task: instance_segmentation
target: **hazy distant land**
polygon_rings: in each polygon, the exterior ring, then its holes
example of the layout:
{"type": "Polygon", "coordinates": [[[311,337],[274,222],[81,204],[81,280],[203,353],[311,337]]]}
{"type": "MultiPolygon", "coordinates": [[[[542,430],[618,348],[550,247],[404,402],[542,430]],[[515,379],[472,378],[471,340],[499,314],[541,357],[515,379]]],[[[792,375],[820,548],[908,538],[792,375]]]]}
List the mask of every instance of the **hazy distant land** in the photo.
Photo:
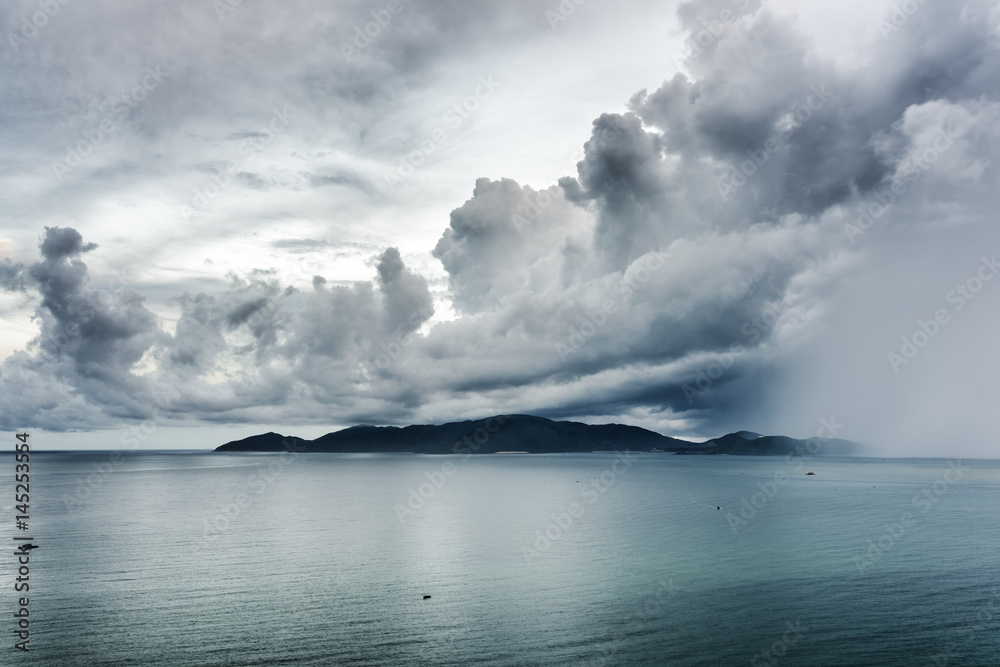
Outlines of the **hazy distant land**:
{"type": "Polygon", "coordinates": [[[602,451],[660,451],[677,454],[782,455],[807,452],[817,455],[840,456],[865,455],[867,447],[857,442],[831,438],[798,439],[777,435],[766,436],[746,431],[732,433],[700,443],[669,437],[640,427],[617,424],[590,425],[577,422],[558,421],[527,415],[498,415],[484,419],[433,425],[413,425],[404,427],[360,425],[327,434],[312,440],[270,432],[227,443],[217,448],[216,452],[269,452],[293,448],[297,451],[352,453],[492,454],[509,452],[540,453],[568,453],[602,451]]]}

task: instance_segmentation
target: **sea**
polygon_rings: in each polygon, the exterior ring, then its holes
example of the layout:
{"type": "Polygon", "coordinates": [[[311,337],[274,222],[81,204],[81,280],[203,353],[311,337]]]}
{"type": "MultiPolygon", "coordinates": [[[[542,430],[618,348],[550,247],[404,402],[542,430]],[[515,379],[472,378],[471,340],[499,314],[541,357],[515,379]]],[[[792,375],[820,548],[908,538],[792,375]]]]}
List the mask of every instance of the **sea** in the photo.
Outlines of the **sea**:
{"type": "Polygon", "coordinates": [[[464,666],[585,665],[1000,666],[1000,460],[888,459],[689,456],[656,453],[541,455],[262,454],[146,451],[112,455],[106,452],[32,453],[28,530],[15,529],[13,457],[0,457],[0,504],[7,548],[0,562],[2,665],[67,666],[445,665],[464,666]],[[29,593],[14,593],[17,537],[31,536],[29,593]],[[27,595],[30,620],[29,652],[15,649],[18,599],[27,595]]]}

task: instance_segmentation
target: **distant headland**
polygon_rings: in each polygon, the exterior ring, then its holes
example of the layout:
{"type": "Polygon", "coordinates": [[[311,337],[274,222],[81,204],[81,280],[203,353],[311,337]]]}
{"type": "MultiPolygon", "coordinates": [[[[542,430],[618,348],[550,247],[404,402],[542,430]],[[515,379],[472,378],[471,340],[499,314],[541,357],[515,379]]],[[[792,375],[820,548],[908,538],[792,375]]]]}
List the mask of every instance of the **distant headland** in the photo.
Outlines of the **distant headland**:
{"type": "Polygon", "coordinates": [[[699,443],[673,438],[640,427],[618,424],[590,425],[578,422],[556,421],[530,415],[512,414],[438,425],[413,425],[404,427],[360,425],[327,434],[312,440],[270,432],[227,443],[217,448],[215,452],[276,452],[287,450],[306,452],[367,453],[470,454],[525,453],[533,454],[578,453],[601,451],[646,451],[676,454],[779,455],[806,453],[813,455],[865,456],[866,446],[849,440],[826,438],[803,440],[778,435],[768,436],[745,431],[740,431],[699,443]]]}

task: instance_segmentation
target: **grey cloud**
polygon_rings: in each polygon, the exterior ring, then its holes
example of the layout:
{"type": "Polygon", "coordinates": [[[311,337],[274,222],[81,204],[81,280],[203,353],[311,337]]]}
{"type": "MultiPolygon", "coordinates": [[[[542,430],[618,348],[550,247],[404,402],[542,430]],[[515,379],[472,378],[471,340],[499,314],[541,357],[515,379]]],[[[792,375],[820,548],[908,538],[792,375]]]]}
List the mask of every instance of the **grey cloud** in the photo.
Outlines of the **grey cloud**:
{"type": "MultiPolygon", "coordinates": [[[[640,93],[630,103],[635,114],[607,114],[597,119],[576,177],[559,181],[566,199],[596,215],[590,243],[569,239],[547,244],[530,229],[523,232],[524,245],[539,255],[557,255],[565,293],[498,288],[499,256],[520,267],[524,253],[506,252],[513,234],[506,220],[513,207],[478,183],[475,198],[452,214],[452,223],[434,252],[447,269],[456,303],[468,314],[501,307],[489,320],[477,319],[454,327],[475,329],[458,338],[454,330],[431,331],[428,346],[449,334],[455,355],[486,348],[524,360],[523,366],[502,370],[479,366],[475,379],[454,380],[461,389],[513,386],[568,387],[615,368],[674,365],[676,369],[644,394],[657,400],[620,393],[624,406],[639,403],[697,420],[727,421],[762,402],[745,397],[780,375],[781,365],[770,359],[776,327],[741,334],[742,326],[794,292],[801,294],[796,306],[782,314],[781,326],[787,330],[830,295],[801,287],[807,275],[836,272],[845,249],[828,219],[839,205],[861,200],[888,184],[910,149],[912,135],[899,129],[907,111],[934,100],[992,95],[996,82],[970,87],[997,52],[984,25],[961,22],[958,10],[937,5],[894,47],[876,46],[873,53],[918,52],[933,21],[943,33],[937,53],[920,52],[918,65],[902,65],[889,58],[887,67],[852,73],[816,58],[788,19],[764,12],[748,13],[728,27],[711,52],[690,63],[698,79],[677,75],[652,94],[640,93]],[[675,262],[689,263],[686,276],[674,266],[657,274],[607,327],[599,330],[563,364],[539,363],[538,349],[522,338],[519,354],[505,344],[512,331],[531,331],[536,337],[566,340],[601,300],[600,277],[614,279],[652,246],[672,249],[675,262]],[[724,354],[733,342],[744,346],[735,364],[692,403],[682,390],[694,384],[714,354],[724,354]],[[778,149],[724,200],[719,193],[720,175],[736,170],[775,136],[778,149]],[[951,50],[963,41],[966,53],[959,58],[951,50]],[[538,326],[541,311],[551,326],[538,326]],[[891,136],[898,139],[898,149],[889,150],[891,136]]],[[[583,409],[567,390],[565,403],[549,405],[562,415],[583,409]]],[[[695,12],[684,17],[693,28],[695,12]]]]}
{"type": "Polygon", "coordinates": [[[957,10],[942,3],[929,3],[905,27],[894,44],[875,46],[871,58],[884,65],[848,74],[822,62],[810,52],[810,45],[790,27],[789,20],[764,10],[735,22],[715,44],[713,54],[689,60],[698,78],[693,81],[680,73],[652,94],[639,93],[630,104],[645,123],[661,129],[667,152],[678,156],[685,168],[705,167],[705,157],[711,157],[714,169],[736,174],[744,163],[755,172],[746,188],[733,189],[732,207],[748,214],[750,220],[791,213],[816,216],[858,194],[870,193],[882,184],[895,167],[875,147],[880,133],[888,131],[908,107],[935,99],[997,94],[996,82],[982,79],[983,68],[997,58],[986,23],[962,20],[957,10]],[[768,139],[776,139],[777,149],[772,156],[762,152],[768,139]],[[926,48],[929,31],[934,31],[933,49],[926,48]],[[753,165],[754,156],[764,156],[763,164],[753,165]]]}
{"type": "MultiPolygon", "coordinates": [[[[93,248],[72,228],[48,228],[40,246],[44,259],[30,267],[29,278],[42,297],[37,313],[43,330],[31,346],[35,354],[18,353],[4,361],[1,381],[7,383],[26,377],[45,377],[46,395],[79,407],[77,427],[101,427],[116,418],[146,418],[156,409],[165,417],[192,415],[223,421],[244,419],[251,406],[279,406],[297,386],[310,404],[349,400],[359,362],[371,365],[382,344],[397,341],[401,335],[413,333],[434,311],[426,281],[406,268],[397,249],[389,248],[379,256],[375,282],[330,287],[317,275],[311,295],[281,285],[270,271],[255,271],[246,276],[231,275],[227,288],[213,293],[187,293],[175,299],[181,310],[174,335],[167,335],[136,291],[126,288],[112,292],[88,289],[89,271],[78,255],[93,248]],[[149,374],[137,374],[137,364],[147,356],[156,368],[149,374]],[[232,380],[221,385],[208,379],[219,373],[232,380]]],[[[10,392],[8,425],[30,423],[60,429],[48,402],[39,394],[10,392]]],[[[417,394],[399,387],[387,390],[394,398],[412,402],[417,394]]]]}
{"type": "Polygon", "coordinates": [[[78,371],[85,375],[123,374],[138,361],[160,335],[155,316],[143,306],[144,298],[133,290],[125,289],[115,294],[113,299],[107,299],[104,292],[87,289],[88,273],[86,265],[74,257],[96,247],[93,243],[84,244],[81,235],[73,228],[48,227],[40,247],[44,260],[28,269],[31,279],[37,283],[42,299],[39,315],[44,320],[39,346],[59,356],[74,359],[78,371]]]}
{"type": "Polygon", "coordinates": [[[725,28],[733,19],[752,14],[761,8],[761,0],[700,0],[696,2],[682,2],[677,8],[677,16],[682,26],[689,35],[687,41],[690,46],[700,46],[705,51],[718,41],[719,35],[725,33],[725,28]],[[708,36],[699,34],[708,29],[708,36]],[[723,24],[721,30],[719,24],[723,24]]]}
{"type": "Polygon", "coordinates": [[[268,298],[260,297],[244,303],[238,306],[227,315],[227,320],[230,326],[237,326],[246,322],[252,316],[260,312],[268,302],[268,298]]]}
{"type": "Polygon", "coordinates": [[[392,334],[398,332],[409,333],[419,328],[421,324],[431,317],[434,311],[431,294],[425,279],[410,272],[405,266],[397,248],[389,248],[380,256],[377,268],[379,286],[384,296],[387,331],[392,334]]]}
{"type": "Polygon", "coordinates": [[[293,253],[306,253],[326,249],[333,249],[339,253],[348,254],[358,254],[372,252],[376,246],[370,243],[360,243],[348,241],[330,241],[321,239],[301,238],[289,238],[273,241],[270,245],[275,248],[286,250],[293,253]]]}
{"type": "MultiPolygon", "coordinates": [[[[789,18],[746,2],[683,3],[679,16],[693,46],[704,24],[732,8],[734,17],[678,75],[631,98],[628,113],[604,113],[595,120],[575,176],[539,190],[510,178],[478,178],[470,198],[453,210],[432,255],[441,262],[457,318],[425,327],[434,310],[428,280],[406,266],[398,248],[350,248],[374,257],[372,280],[340,285],[316,275],[310,291],[290,291],[267,271],[232,279],[224,288],[191,290],[176,300],[182,312],[174,336],[164,334],[138,295],[125,289],[107,303],[92,296],[80,254],[93,248],[72,230],[48,230],[41,262],[24,273],[4,267],[5,282],[23,276],[42,293],[41,334],[35,346],[6,360],[3,377],[37,377],[46,394],[4,399],[4,411],[25,423],[96,425],[121,416],[138,415],[156,385],[171,398],[169,412],[217,422],[271,419],[323,423],[333,411],[344,421],[432,420],[502,411],[528,411],[562,417],[642,414],[706,436],[724,427],[767,429],[785,399],[811,418],[829,396],[804,397],[803,367],[813,388],[834,376],[840,395],[857,394],[841,368],[876,364],[850,358],[863,347],[837,348],[837,341],[867,326],[878,357],[882,322],[857,284],[870,280],[905,294],[913,266],[896,260],[889,231],[945,228],[977,250],[989,236],[996,178],[997,45],[983,16],[989,4],[927,2],[903,29],[868,47],[866,68],[825,60],[789,18]],[[860,252],[843,235],[856,209],[904,178],[906,161],[924,152],[944,125],[958,128],[954,145],[866,235],[860,252]],[[134,370],[142,358],[155,360],[156,371],[142,376],[134,370]],[[728,179],[752,165],[742,186],[728,179]]],[[[359,3],[317,12],[299,36],[321,46],[307,64],[288,76],[305,85],[269,88],[314,111],[302,133],[374,150],[392,108],[430,75],[441,54],[524,28],[527,2],[476,8],[466,2],[411,5],[349,67],[336,46],[371,9],[359,3]]],[[[177,97],[135,115],[155,135],[211,108],[227,93],[244,104],[263,72],[212,91],[191,57],[199,43],[193,38],[173,57],[177,97]]],[[[214,29],[246,35],[242,67],[285,57],[299,40],[261,44],[258,33],[270,10],[245,6],[214,29]]],[[[208,137],[255,131],[259,117],[221,112],[208,137]]],[[[330,165],[295,174],[314,187],[354,183],[330,165]]],[[[273,247],[299,254],[338,245],[313,238],[272,241],[273,247]]],[[[212,41],[204,56],[231,77],[235,70],[212,41]]],[[[960,247],[955,240],[935,270],[943,279],[960,247]]],[[[898,312],[905,326],[923,310],[898,312]]],[[[294,2],[291,13],[312,6],[294,2]]]]}
{"type": "Polygon", "coordinates": [[[352,186],[365,192],[373,192],[375,188],[371,180],[355,172],[346,170],[329,173],[315,174],[305,174],[310,185],[315,188],[320,188],[328,186],[352,186]]]}
{"type": "Polygon", "coordinates": [[[564,178],[560,182],[570,199],[579,203],[595,199],[598,207],[598,222],[594,236],[594,245],[607,259],[609,268],[621,268],[667,238],[669,206],[665,198],[669,184],[663,163],[660,137],[643,129],[636,115],[605,114],[595,121],[592,138],[585,144],[585,159],[578,164],[579,179],[564,178]]]}
{"type": "Polygon", "coordinates": [[[220,327],[214,324],[215,299],[205,294],[185,295],[179,299],[182,309],[182,315],[177,324],[174,344],[169,356],[170,360],[175,367],[188,367],[198,371],[210,367],[209,362],[226,346],[220,327]]]}
{"type": "Polygon", "coordinates": [[[327,247],[331,244],[321,240],[311,239],[282,239],[273,242],[271,245],[276,248],[289,249],[293,251],[300,251],[307,252],[317,248],[322,248],[327,247]]]}
{"type": "Polygon", "coordinates": [[[252,189],[261,190],[267,187],[268,183],[258,175],[250,172],[239,172],[235,175],[243,184],[252,189]]]}
{"type": "MultiPolygon", "coordinates": [[[[82,395],[104,409],[104,415],[138,417],[149,415],[150,406],[143,402],[143,382],[131,374],[131,370],[152,347],[165,339],[156,318],[143,304],[144,298],[134,290],[122,289],[110,296],[104,291],[88,289],[88,268],[77,256],[95,248],[94,244],[84,243],[81,235],[72,228],[49,227],[39,246],[44,259],[28,268],[28,278],[43,297],[35,315],[41,323],[41,332],[30,344],[36,356],[15,355],[3,362],[4,379],[20,375],[45,376],[44,387],[61,381],[66,387],[52,392],[52,396],[82,395]]],[[[51,424],[52,415],[48,399],[36,393],[11,396],[9,401],[16,404],[4,419],[5,425],[38,423],[59,429],[65,426],[51,424]]],[[[88,408],[88,422],[93,419],[95,410],[88,408]]]]}
{"type": "MultiPolygon", "coordinates": [[[[327,287],[325,283],[316,281],[314,285],[314,291],[306,297],[295,328],[290,334],[283,353],[308,365],[312,363],[329,365],[334,360],[340,369],[339,374],[356,359],[366,357],[371,341],[371,333],[382,329],[382,319],[374,291],[370,283],[362,283],[348,287],[344,286],[327,287]]],[[[304,366],[302,371],[311,375],[313,370],[304,366]]]]}
{"type": "Polygon", "coordinates": [[[503,297],[521,289],[530,289],[533,278],[545,282],[558,274],[562,263],[559,251],[560,244],[585,231],[585,217],[567,202],[555,186],[539,192],[509,179],[494,181],[483,178],[477,180],[472,198],[451,213],[449,226],[432,252],[442,263],[449,275],[449,284],[455,304],[465,312],[473,313],[496,306],[503,297]]]}
{"type": "Polygon", "coordinates": [[[39,247],[44,258],[51,261],[57,261],[91,251],[98,246],[94,243],[83,244],[82,236],[73,228],[45,227],[46,232],[39,247]]]}
{"type": "MultiPolygon", "coordinates": [[[[384,6],[355,0],[333,3],[299,0],[280,4],[244,3],[219,17],[216,2],[141,0],[135,3],[106,2],[60,5],[59,14],[17,52],[8,47],[0,50],[0,65],[5,73],[5,139],[19,141],[17,164],[8,164],[8,171],[35,174],[28,197],[40,220],[58,220],[85,205],[94,192],[85,184],[98,180],[107,199],[155,186],[164,199],[190,206],[193,188],[205,187],[205,164],[216,174],[229,162],[241,163],[251,157],[243,150],[247,141],[263,142],[271,137],[263,131],[274,108],[290,107],[296,116],[281,136],[268,144],[268,150],[283,151],[285,139],[342,153],[346,164],[364,163],[368,176],[332,171],[329,164],[309,164],[303,180],[301,166],[283,166],[274,173],[244,167],[231,192],[307,183],[316,188],[334,184],[356,189],[365,202],[380,195],[369,179],[397,156],[395,129],[414,92],[435,83],[458,53],[487,49],[493,39],[509,42],[545,33],[540,0],[482,4],[444,1],[409,3],[355,59],[346,60],[340,45],[351,41],[354,29],[372,20],[371,12],[384,6]],[[67,149],[99,135],[96,148],[60,179],[51,171],[54,161],[66,162],[67,149]],[[163,71],[162,81],[141,100],[121,101],[142,81],[150,67],[163,71]],[[102,120],[118,119],[112,132],[100,130],[102,120]]],[[[25,7],[16,4],[0,7],[0,21],[12,28],[20,26],[25,7]]]]}
{"type": "Polygon", "coordinates": [[[291,287],[282,288],[271,272],[258,270],[245,277],[230,275],[226,290],[218,294],[199,293],[193,294],[186,293],[177,299],[182,309],[174,338],[167,346],[169,358],[173,366],[186,373],[202,374],[213,369],[239,365],[238,357],[252,352],[257,363],[263,361],[271,354],[288,319],[281,307],[285,300],[296,293],[291,287]],[[238,329],[249,332],[252,338],[243,344],[230,346],[225,339],[225,332],[238,329]]]}
{"type": "Polygon", "coordinates": [[[14,262],[8,258],[3,258],[0,262],[0,289],[7,291],[24,291],[25,287],[25,283],[24,279],[25,269],[24,265],[20,263],[14,262]]]}

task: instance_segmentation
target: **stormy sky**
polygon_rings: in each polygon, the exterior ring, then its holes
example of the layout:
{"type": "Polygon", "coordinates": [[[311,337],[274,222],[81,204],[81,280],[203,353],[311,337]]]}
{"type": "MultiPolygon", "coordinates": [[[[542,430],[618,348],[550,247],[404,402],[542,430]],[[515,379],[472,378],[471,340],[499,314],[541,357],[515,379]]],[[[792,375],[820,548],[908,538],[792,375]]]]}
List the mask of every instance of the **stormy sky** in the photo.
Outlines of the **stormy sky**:
{"type": "Polygon", "coordinates": [[[1000,236],[996,221],[1000,141],[1000,8],[997,2],[925,0],[824,3],[741,0],[682,2],[575,0],[325,2],[237,0],[16,0],[0,8],[5,37],[0,49],[0,422],[5,430],[32,429],[51,447],[116,447],[128,429],[145,428],[144,447],[208,447],[266,429],[312,437],[354,423],[434,423],[516,412],[595,423],[626,422],[680,437],[705,438],[740,429],[810,437],[826,419],[839,425],[838,436],[870,443],[893,455],[996,456],[1000,236]]]}

